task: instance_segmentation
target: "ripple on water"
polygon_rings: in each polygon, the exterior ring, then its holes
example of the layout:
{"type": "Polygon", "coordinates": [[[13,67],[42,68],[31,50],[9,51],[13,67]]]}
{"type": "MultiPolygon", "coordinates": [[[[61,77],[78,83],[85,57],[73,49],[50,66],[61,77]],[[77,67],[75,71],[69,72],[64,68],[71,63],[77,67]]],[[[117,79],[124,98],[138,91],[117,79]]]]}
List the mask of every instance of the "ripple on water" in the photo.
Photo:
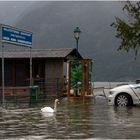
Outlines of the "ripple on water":
{"type": "Polygon", "coordinates": [[[118,108],[120,107],[109,107],[105,98],[97,98],[95,102],[93,99],[94,98],[82,100],[78,99],[68,99],[66,98],[61,101],[61,103],[58,107],[58,113],[49,115],[41,113],[40,108],[45,105],[40,104],[30,108],[30,107],[22,109],[10,109],[6,111],[0,113],[0,139],[13,139],[17,138],[24,139],[69,139],[86,138],[84,139],[93,138],[117,138],[121,139],[130,138],[140,138],[140,132],[139,134],[140,126],[140,118],[139,120],[140,112],[140,108],[138,107],[118,108]]]}

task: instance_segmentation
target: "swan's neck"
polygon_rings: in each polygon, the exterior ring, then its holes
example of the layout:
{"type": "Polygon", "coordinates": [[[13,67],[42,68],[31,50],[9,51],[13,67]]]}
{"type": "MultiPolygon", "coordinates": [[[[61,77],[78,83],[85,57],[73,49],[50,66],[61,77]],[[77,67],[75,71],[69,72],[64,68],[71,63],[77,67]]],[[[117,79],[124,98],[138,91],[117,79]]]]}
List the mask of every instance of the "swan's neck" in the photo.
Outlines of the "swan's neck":
{"type": "Polygon", "coordinates": [[[57,102],[55,102],[54,105],[54,110],[56,113],[57,109],[57,102]]]}

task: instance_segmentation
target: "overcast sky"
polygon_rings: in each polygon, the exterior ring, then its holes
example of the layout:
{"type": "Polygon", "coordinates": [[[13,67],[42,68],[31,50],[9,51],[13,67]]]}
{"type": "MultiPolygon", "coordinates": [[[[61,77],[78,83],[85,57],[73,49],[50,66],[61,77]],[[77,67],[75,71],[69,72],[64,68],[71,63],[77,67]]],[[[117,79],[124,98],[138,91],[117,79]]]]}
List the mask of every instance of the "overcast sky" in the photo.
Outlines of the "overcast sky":
{"type": "Polygon", "coordinates": [[[4,2],[6,1],[0,1],[0,23],[5,24],[5,23],[9,25],[13,24],[11,25],[13,25],[17,18],[20,18],[18,17],[23,15],[21,14],[24,14],[25,11],[30,9],[31,8],[28,8],[32,6],[34,2],[32,1],[27,1],[29,2],[24,1],[20,2],[20,1],[13,2],[15,1],[7,2],[9,1],[4,2]]]}

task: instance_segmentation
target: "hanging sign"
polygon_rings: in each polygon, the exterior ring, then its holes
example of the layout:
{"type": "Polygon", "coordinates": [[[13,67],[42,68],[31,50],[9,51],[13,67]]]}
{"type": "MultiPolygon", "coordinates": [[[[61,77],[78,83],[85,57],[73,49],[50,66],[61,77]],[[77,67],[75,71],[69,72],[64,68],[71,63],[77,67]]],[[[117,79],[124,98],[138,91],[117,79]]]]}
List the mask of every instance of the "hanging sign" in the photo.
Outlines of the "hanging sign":
{"type": "Polygon", "coordinates": [[[32,33],[30,32],[25,31],[15,28],[9,26],[1,25],[1,41],[4,43],[9,43],[17,45],[26,46],[28,47],[32,46],[32,33]]]}

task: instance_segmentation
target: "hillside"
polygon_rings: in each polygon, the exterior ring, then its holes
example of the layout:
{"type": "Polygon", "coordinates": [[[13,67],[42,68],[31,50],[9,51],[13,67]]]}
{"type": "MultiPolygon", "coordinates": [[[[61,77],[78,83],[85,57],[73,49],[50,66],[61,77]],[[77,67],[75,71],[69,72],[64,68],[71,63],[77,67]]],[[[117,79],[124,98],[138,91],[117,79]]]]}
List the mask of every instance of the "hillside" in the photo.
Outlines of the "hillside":
{"type": "Polygon", "coordinates": [[[97,2],[93,1],[89,2],[68,2],[64,2],[35,2],[31,9],[26,12],[25,10],[24,14],[16,23],[17,26],[31,31],[34,33],[33,46],[35,48],[61,48],[70,47],[75,48],[75,40],[73,37],[73,31],[76,26],[79,26],[82,31],[79,42],[79,50],[82,55],[86,58],[92,58],[94,62],[93,75],[94,81],[125,81],[132,80],[136,79],[140,77],[140,59],[139,57],[134,61],[133,52],[128,54],[127,53],[117,52],[117,47],[120,41],[115,38],[115,31],[110,25],[114,20],[115,16],[123,17],[122,9],[121,11],[122,6],[120,2],[97,2]]]}

